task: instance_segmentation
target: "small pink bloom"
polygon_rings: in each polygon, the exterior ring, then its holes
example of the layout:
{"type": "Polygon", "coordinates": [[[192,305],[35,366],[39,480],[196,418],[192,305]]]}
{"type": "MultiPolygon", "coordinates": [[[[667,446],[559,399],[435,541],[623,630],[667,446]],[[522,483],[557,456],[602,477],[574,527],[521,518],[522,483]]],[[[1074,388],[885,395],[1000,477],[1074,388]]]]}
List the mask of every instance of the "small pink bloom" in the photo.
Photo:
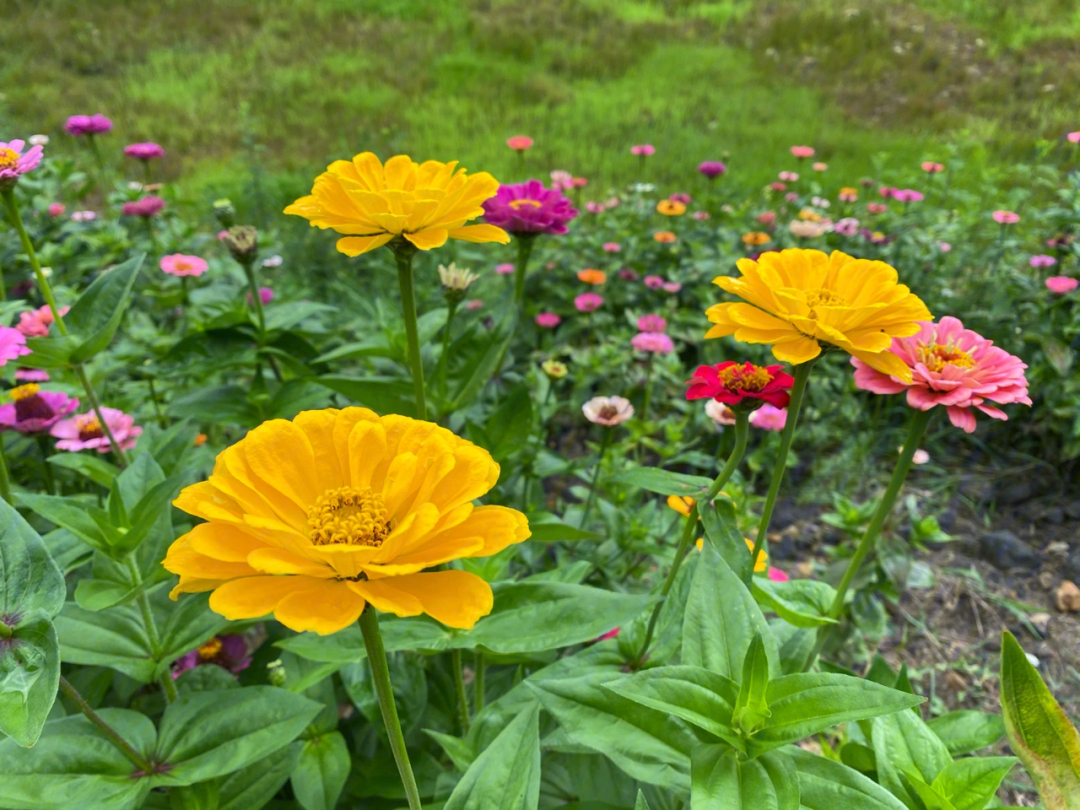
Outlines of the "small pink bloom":
{"type": "Polygon", "coordinates": [[[875,203],[867,203],[867,209],[870,214],[880,214],[885,212],[888,208],[887,204],[875,203]]]}
{"type": "Polygon", "coordinates": [[[571,188],[582,188],[588,185],[588,179],[583,177],[573,177],[571,181],[571,188]]]}
{"type": "Polygon", "coordinates": [[[11,390],[9,394],[14,401],[0,405],[0,430],[12,429],[22,433],[37,433],[46,431],[61,419],[77,409],[80,401],[61,392],[40,390],[37,384],[30,383],[11,390]]]}
{"type": "Polygon", "coordinates": [[[942,241],[937,243],[940,251],[944,253],[951,251],[952,247],[950,243],[942,241]]]}
{"type": "Polygon", "coordinates": [[[770,566],[767,571],[767,576],[770,581],[779,582],[786,582],[790,580],[789,575],[777,568],[770,566]]]}
{"type": "Polygon", "coordinates": [[[485,303],[480,299],[473,299],[468,301],[467,301],[465,305],[467,310],[471,311],[475,311],[481,309],[485,303]]]}
{"type": "Polygon", "coordinates": [[[710,214],[706,211],[694,211],[691,216],[696,220],[700,221],[704,221],[710,219],[710,214]]]}
{"type": "Polygon", "coordinates": [[[923,194],[913,189],[896,189],[893,193],[893,198],[900,202],[906,202],[904,203],[921,201],[925,198],[923,194]]]}
{"type": "Polygon", "coordinates": [[[605,206],[609,210],[617,207],[620,203],[620,199],[614,196],[603,202],[605,206]]]}
{"type": "Polygon", "coordinates": [[[912,462],[916,465],[924,465],[930,461],[930,455],[926,450],[919,448],[913,453],[912,462]]]}
{"type": "Polygon", "coordinates": [[[725,164],[719,161],[704,161],[698,165],[697,170],[706,177],[711,180],[726,173],[726,168],[725,164]]]}
{"type": "Polygon", "coordinates": [[[1051,267],[1057,264],[1057,259],[1053,256],[1042,254],[1034,255],[1029,259],[1030,266],[1038,269],[1051,267]]]}
{"type": "Polygon", "coordinates": [[[997,210],[992,213],[992,218],[1000,224],[1015,224],[1020,220],[1020,216],[1014,212],[1006,210],[997,210]]]}
{"type": "Polygon", "coordinates": [[[514,273],[515,267],[514,263],[500,263],[495,268],[496,274],[503,275],[510,275],[514,273]]]}
{"type": "Polygon", "coordinates": [[[590,213],[598,214],[603,212],[605,209],[605,205],[601,202],[590,201],[586,203],[586,210],[590,213]]]}
{"type": "MultiPolygon", "coordinates": [[[[43,337],[48,335],[50,326],[54,323],[53,313],[47,304],[37,309],[20,313],[20,319],[15,328],[26,337],[43,337]]],[[[59,311],[61,318],[69,311],[70,307],[64,306],[59,311]]]]}
{"type": "Polygon", "coordinates": [[[7,143],[0,142],[0,187],[11,187],[15,185],[20,177],[36,168],[42,159],[44,148],[40,145],[34,145],[23,154],[24,140],[15,139],[7,143]]]}
{"type": "Polygon", "coordinates": [[[945,167],[940,163],[929,161],[921,163],[922,170],[928,173],[939,173],[943,171],[945,167]]]}
{"type": "Polygon", "coordinates": [[[858,233],[860,224],[858,219],[851,217],[845,217],[836,222],[833,228],[834,232],[844,236],[853,236],[858,233]]]}
{"type": "Polygon", "coordinates": [[[796,182],[799,178],[799,174],[795,172],[785,171],[781,171],[778,176],[778,179],[785,182],[796,182]]]}
{"type": "Polygon", "coordinates": [[[52,217],[56,218],[62,216],[66,209],[65,205],[61,203],[53,203],[48,206],[48,214],[52,217]]]}
{"type": "Polygon", "coordinates": [[[75,222],[88,222],[96,219],[96,212],[89,210],[80,210],[72,213],[71,220],[75,222]]]}
{"type": "Polygon", "coordinates": [[[616,242],[607,242],[603,244],[602,249],[606,252],[612,253],[616,253],[621,251],[621,245],[616,242]]]}
{"type": "Polygon", "coordinates": [[[656,290],[662,288],[665,282],[662,277],[654,275],[649,275],[644,278],[644,284],[650,289],[656,290]]]}
{"type": "Polygon", "coordinates": [[[785,196],[786,201],[791,202],[798,201],[799,197],[798,193],[794,192],[788,192],[785,196]]]}
{"type": "Polygon", "coordinates": [[[578,311],[585,313],[590,313],[596,310],[603,305],[604,301],[603,297],[596,293],[588,292],[577,296],[574,300],[575,306],[578,311]]]}
{"type": "Polygon", "coordinates": [[[208,271],[208,263],[200,257],[181,254],[165,255],[160,261],[160,268],[164,273],[179,277],[188,276],[198,277],[208,271]]]}
{"type": "Polygon", "coordinates": [[[769,211],[765,211],[756,217],[757,221],[765,225],[770,225],[776,222],[777,216],[775,212],[769,211]]]}
{"type": "Polygon", "coordinates": [[[164,148],[157,144],[152,142],[143,142],[129,145],[125,147],[123,151],[126,156],[145,161],[164,157],[165,153],[164,148]]]}
{"type": "Polygon", "coordinates": [[[550,312],[541,312],[534,319],[537,326],[547,329],[554,329],[560,324],[562,319],[558,314],[550,312]]]}
{"type": "Polygon", "coordinates": [[[101,134],[110,131],[113,127],[112,121],[102,114],[92,115],[75,115],[68,118],[65,124],[65,128],[68,133],[75,136],[101,134]]]}
{"type": "Polygon", "coordinates": [[[779,408],[767,403],[752,413],[749,418],[749,423],[754,426],[761,429],[775,431],[782,431],[786,424],[787,416],[787,408],[779,408]]]}
{"type": "Polygon", "coordinates": [[[600,396],[587,401],[581,408],[587,420],[605,427],[614,427],[632,418],[635,409],[627,399],[618,396],[606,397],[600,396]]]}
{"type": "Polygon", "coordinates": [[[228,235],[228,229],[224,229],[217,232],[216,237],[220,241],[224,240],[228,235]]]}
{"type": "MultiPolygon", "coordinates": [[[[100,454],[110,452],[110,443],[95,413],[91,412],[57,422],[52,428],[49,434],[61,440],[56,443],[57,449],[73,452],[77,452],[85,449],[97,449],[100,454]]],[[[142,427],[134,425],[133,417],[113,408],[102,407],[101,410],[111,432],[123,450],[130,450],[135,446],[137,437],[143,432],[142,427]]]]}
{"type": "Polygon", "coordinates": [[[26,347],[26,333],[20,329],[0,326],[0,366],[6,365],[6,363],[19,357],[31,354],[31,350],[26,347]]]}
{"type": "Polygon", "coordinates": [[[792,146],[790,149],[790,153],[795,157],[799,159],[806,159],[814,156],[815,152],[813,147],[803,145],[801,146],[792,146]]]}
{"type": "Polygon", "coordinates": [[[891,394],[906,391],[908,405],[924,411],[938,405],[944,406],[953,425],[969,433],[975,431],[976,423],[972,407],[996,419],[1007,420],[1006,413],[988,403],[1004,404],[1017,403],[1031,405],[1024,370],[1027,366],[1018,358],[993,345],[991,341],[968,329],[955,317],[946,316],[938,323],[922,322],[919,334],[905,338],[893,338],[890,350],[912,370],[912,382],[908,383],[872,368],[856,358],[850,358],[855,368],[855,383],[858,388],[880,394],[891,394]]]}
{"type": "Polygon", "coordinates": [[[1046,285],[1049,290],[1056,294],[1066,294],[1075,290],[1080,282],[1075,278],[1064,276],[1054,276],[1046,279],[1046,285]]]}
{"type": "Polygon", "coordinates": [[[668,281],[663,284],[662,287],[664,291],[673,294],[678,293],[682,288],[681,283],[672,281],[668,281]]]}
{"type": "Polygon", "coordinates": [[[658,333],[665,332],[667,327],[667,323],[666,319],[659,315],[653,314],[647,314],[638,318],[637,323],[637,327],[640,332],[653,332],[658,333]]]}
{"type": "Polygon", "coordinates": [[[666,354],[671,352],[674,348],[673,342],[669,336],[661,332],[640,332],[631,339],[631,345],[635,350],[640,351],[661,354],[666,354]]]}
{"type": "Polygon", "coordinates": [[[14,375],[16,381],[25,382],[46,382],[50,380],[50,375],[45,371],[40,369],[22,368],[17,368],[14,375]]]}
{"type": "Polygon", "coordinates": [[[692,198],[689,194],[683,193],[673,193],[667,198],[673,202],[681,203],[685,205],[691,202],[692,198]]]}
{"type": "Polygon", "coordinates": [[[828,165],[823,162],[816,162],[812,164],[812,170],[819,172],[824,172],[828,169],[828,165]]]}
{"type": "Polygon", "coordinates": [[[137,216],[147,218],[153,217],[161,212],[165,207],[165,201],[161,198],[155,195],[148,195],[136,201],[124,203],[122,207],[122,214],[125,216],[137,216]]]}
{"type": "Polygon", "coordinates": [[[851,190],[848,191],[843,191],[838,195],[838,199],[842,202],[847,202],[849,203],[858,201],[858,194],[851,190]]]}
{"type": "Polygon", "coordinates": [[[787,185],[782,182],[774,182],[769,185],[770,189],[774,191],[784,191],[787,189],[787,185]]]}
{"type": "Polygon", "coordinates": [[[552,187],[557,190],[564,191],[572,188],[573,178],[571,174],[563,170],[555,170],[550,173],[550,177],[552,182],[552,187]]]}
{"type": "Polygon", "coordinates": [[[629,267],[623,267],[618,272],[618,277],[623,280],[628,281],[637,281],[640,277],[636,270],[629,267]]]}
{"type": "Polygon", "coordinates": [[[723,426],[733,426],[736,422],[736,416],[733,410],[726,405],[713,399],[709,399],[706,403],[705,408],[706,415],[717,424],[723,426]]]}
{"type": "MultiPolygon", "coordinates": [[[[274,293],[271,287],[260,287],[259,292],[260,300],[263,305],[269,304],[274,299],[274,293]]],[[[252,300],[251,293],[249,292],[245,295],[248,306],[252,304],[252,300]]]]}
{"type": "Polygon", "coordinates": [[[631,154],[638,156],[652,156],[655,152],[655,147],[650,144],[640,144],[630,147],[631,154]]]}
{"type": "Polygon", "coordinates": [[[533,139],[527,136],[521,135],[509,137],[506,142],[507,146],[513,150],[520,152],[522,152],[532,147],[534,143],[533,139]]]}
{"type": "Polygon", "coordinates": [[[1066,137],[1069,142],[1074,143],[1080,143],[1080,131],[1075,131],[1067,133],[1066,137]]]}
{"type": "Polygon", "coordinates": [[[899,190],[894,187],[886,186],[882,186],[878,189],[880,196],[887,198],[892,197],[899,190]]]}

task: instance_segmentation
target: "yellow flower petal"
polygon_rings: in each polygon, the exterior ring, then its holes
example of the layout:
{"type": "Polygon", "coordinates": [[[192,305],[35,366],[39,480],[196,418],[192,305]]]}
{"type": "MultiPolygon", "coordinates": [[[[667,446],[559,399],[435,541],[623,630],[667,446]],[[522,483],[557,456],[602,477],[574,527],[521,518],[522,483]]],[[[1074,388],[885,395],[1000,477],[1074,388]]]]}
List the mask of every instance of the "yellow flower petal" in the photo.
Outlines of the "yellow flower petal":
{"type": "Polygon", "coordinates": [[[384,233],[366,236],[350,236],[339,239],[336,244],[336,249],[347,256],[354,257],[371,251],[383,246],[393,239],[394,234],[384,233]]]}
{"type": "Polygon", "coordinates": [[[328,585],[325,580],[299,576],[253,576],[225,582],[211,594],[209,605],[211,609],[232,621],[262,617],[271,614],[284,598],[295,593],[302,593],[312,598],[328,585]]]}
{"type": "Polygon", "coordinates": [[[332,578],[337,574],[331,567],[322,563],[316,562],[283,549],[266,547],[250,552],[247,562],[253,569],[266,574],[299,575],[321,578],[332,578]]]}
{"type": "Polygon", "coordinates": [[[446,242],[449,237],[449,232],[445,229],[440,229],[436,228],[415,233],[403,233],[404,238],[421,250],[428,250],[440,247],[446,242]]]}
{"type": "Polygon", "coordinates": [[[493,595],[487,582],[474,574],[463,571],[451,570],[439,572],[420,573],[367,581],[349,582],[351,589],[366,599],[378,610],[404,617],[424,613],[449,626],[460,629],[471,629],[480,618],[490,613],[493,605],[493,595]]]}
{"type": "Polygon", "coordinates": [[[508,244],[510,240],[510,235],[502,229],[490,224],[478,224],[456,228],[449,231],[450,238],[476,243],[496,242],[502,244],[508,244]]]}
{"type": "Polygon", "coordinates": [[[366,606],[366,601],[343,581],[322,581],[317,588],[297,591],[283,598],[274,608],[274,617],[288,628],[298,632],[310,631],[323,635],[334,633],[355,623],[366,606]]]}

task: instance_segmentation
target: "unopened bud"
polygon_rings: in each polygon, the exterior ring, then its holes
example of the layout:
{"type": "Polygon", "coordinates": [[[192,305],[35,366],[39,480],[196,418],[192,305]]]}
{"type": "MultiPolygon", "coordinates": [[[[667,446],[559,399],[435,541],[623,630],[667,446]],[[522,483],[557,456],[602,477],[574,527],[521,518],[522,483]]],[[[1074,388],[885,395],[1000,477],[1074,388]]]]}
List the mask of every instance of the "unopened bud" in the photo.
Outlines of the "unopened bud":
{"type": "Polygon", "coordinates": [[[279,658],[266,664],[267,672],[267,676],[270,683],[275,686],[281,687],[285,686],[287,675],[283,663],[279,658]]]}
{"type": "Polygon", "coordinates": [[[447,266],[439,265],[438,270],[445,297],[449,303],[458,303],[465,298],[465,293],[469,286],[479,279],[479,275],[465,268],[459,268],[454,262],[447,266]]]}
{"type": "Polygon", "coordinates": [[[563,379],[568,373],[568,367],[563,363],[554,359],[550,359],[545,361],[541,364],[541,368],[548,377],[554,380],[563,379]]]}
{"type": "Polygon", "coordinates": [[[224,228],[231,228],[234,224],[236,211],[230,200],[223,198],[213,201],[213,214],[224,228]]]}
{"type": "Polygon", "coordinates": [[[255,258],[258,248],[258,230],[253,226],[243,225],[229,227],[222,240],[234,258],[242,264],[248,264],[255,258]]]}

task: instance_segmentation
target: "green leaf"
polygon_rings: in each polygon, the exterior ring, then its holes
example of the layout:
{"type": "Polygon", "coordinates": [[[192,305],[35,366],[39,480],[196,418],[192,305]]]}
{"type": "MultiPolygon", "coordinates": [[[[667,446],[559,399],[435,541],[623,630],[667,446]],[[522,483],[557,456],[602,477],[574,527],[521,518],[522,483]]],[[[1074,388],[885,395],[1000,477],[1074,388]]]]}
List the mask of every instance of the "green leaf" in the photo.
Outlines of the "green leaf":
{"type": "Polygon", "coordinates": [[[164,591],[154,595],[153,603],[161,637],[161,654],[155,677],[163,675],[173,660],[194,649],[225,629],[229,624],[228,620],[208,608],[209,593],[185,595],[175,603],[170,601],[164,591]]]}
{"type": "Polygon", "coordinates": [[[539,732],[539,704],[534,704],[520,713],[471,764],[445,804],[443,810],[536,810],[539,799],[541,768],[539,732]]]}
{"type": "Polygon", "coordinates": [[[401,353],[396,347],[392,347],[385,335],[373,335],[361,341],[346,343],[319,356],[310,362],[314,365],[355,358],[373,356],[397,358],[401,357],[401,353]]]}
{"type": "Polygon", "coordinates": [[[917,771],[912,770],[902,774],[902,778],[912,794],[918,797],[916,807],[920,810],[957,810],[950,800],[941,794],[933,787],[925,782],[917,771]]]}
{"type": "Polygon", "coordinates": [[[288,779],[300,757],[303,743],[295,742],[223,778],[220,783],[218,810],[259,810],[275,796],[288,779]]]}
{"type": "Polygon", "coordinates": [[[476,753],[467,741],[454,736],[429,729],[424,729],[425,733],[438,743],[453,763],[456,769],[464,773],[476,758],[476,753]]]}
{"type": "Polygon", "coordinates": [[[970,710],[958,710],[929,720],[927,724],[945,744],[950,754],[954,757],[970,753],[992,745],[1005,736],[1005,724],[1001,715],[970,710]]]}
{"type": "MultiPolygon", "coordinates": [[[[3,776],[0,780],[0,807],[40,810],[129,810],[139,806],[151,788],[151,780],[132,778],[135,768],[105,736],[81,714],[47,722],[36,745],[31,749],[20,748],[12,738],[0,740],[0,760],[3,764],[3,776]]],[[[148,758],[153,749],[156,732],[149,718],[130,710],[107,708],[98,710],[99,716],[125,738],[138,751],[148,758]]]]}
{"type": "Polygon", "coordinates": [[[772,752],[759,759],[740,761],[730,748],[720,745],[699,745],[692,752],[691,781],[691,810],[800,810],[800,795],[794,765],[784,753],[772,752]]]}
{"type": "Polygon", "coordinates": [[[11,505],[0,499],[0,619],[39,610],[49,617],[55,616],[63,606],[66,590],[63,576],[50,556],[40,536],[11,505]]]}
{"type": "Polygon", "coordinates": [[[415,402],[411,380],[402,378],[393,379],[369,377],[360,378],[341,375],[324,375],[314,379],[319,383],[350,398],[358,403],[383,415],[390,414],[415,416],[415,402]]]}
{"type": "Polygon", "coordinates": [[[754,636],[743,662],[741,681],[733,715],[733,723],[746,735],[750,735],[766,724],[771,714],[766,696],[769,684],[768,661],[760,632],[754,636]]]}
{"type": "Polygon", "coordinates": [[[800,673],[778,677],[769,683],[766,695],[771,715],[753,738],[754,750],[766,750],[797,741],[842,722],[869,718],[901,711],[923,702],[923,698],[909,694],[865,680],[844,675],[823,673],[800,673]]]}
{"type": "Polygon", "coordinates": [[[516,309],[513,315],[498,329],[491,334],[491,342],[477,362],[468,364],[465,369],[472,369],[462,381],[460,386],[453,395],[449,410],[454,412],[468,406],[498,370],[498,366],[503,359],[514,336],[517,318],[516,309]]]}
{"type": "Polygon", "coordinates": [[[65,321],[70,331],[81,338],[82,342],[70,355],[71,364],[85,362],[107,347],[120,324],[131,299],[131,292],[146,254],[140,254],[102,273],[79,297],[65,317],[65,321]]]}
{"type": "Polygon", "coordinates": [[[0,732],[8,735],[21,745],[29,747],[36,743],[56,699],[60,673],[60,655],[55,629],[47,616],[42,611],[33,611],[10,623],[11,636],[0,643],[0,732]]]}
{"type": "Polygon", "coordinates": [[[206,780],[243,768],[290,743],[321,710],[323,705],[290,691],[268,686],[252,686],[237,690],[193,692],[182,696],[167,707],[160,724],[160,733],[156,749],[156,761],[173,765],[167,775],[170,783],[184,785],[206,780]]]}
{"type": "Polygon", "coordinates": [[[573,541],[598,538],[598,534],[578,528],[562,522],[555,516],[548,513],[540,513],[529,516],[530,542],[547,543],[573,541]]]}
{"type": "Polygon", "coordinates": [[[636,467],[622,472],[609,479],[613,483],[632,485],[653,492],[666,495],[680,495],[699,496],[714,482],[708,478],[672,472],[652,467],[636,467]]]}
{"type": "Polygon", "coordinates": [[[932,784],[940,772],[953,761],[944,744],[917,715],[907,710],[873,719],[871,736],[877,764],[879,783],[911,807],[917,807],[916,800],[905,784],[901,774],[918,773],[926,784],[932,784]]]}
{"type": "Polygon", "coordinates": [[[96,455],[90,455],[79,453],[64,452],[50,456],[46,460],[51,464],[58,467],[72,470],[86,477],[92,481],[106,488],[110,488],[115,478],[120,472],[119,468],[96,455]]]}
{"type": "Polygon", "coordinates": [[[55,620],[62,661],[70,663],[111,667],[142,683],[154,681],[156,669],[140,614],[132,605],[117,606],[101,612],[90,612],[69,601],[55,620]]]}
{"type": "Polygon", "coordinates": [[[296,799],[305,810],[333,810],[343,790],[351,768],[351,756],[343,735],[338,731],[307,739],[304,743],[300,758],[291,775],[291,783],[296,799]]]}
{"type": "Polygon", "coordinates": [[[948,799],[956,810],[982,810],[995,795],[1001,782],[1017,762],[1016,757],[967,757],[951,763],[942,770],[931,786],[938,794],[948,799]]]}
{"type": "Polygon", "coordinates": [[[743,534],[738,527],[733,502],[729,497],[720,496],[710,504],[698,503],[699,517],[704,529],[706,541],[717,550],[737,576],[744,581],[749,572],[751,557],[743,534]]]}
{"type": "Polygon", "coordinates": [[[267,331],[282,330],[290,329],[300,323],[323,313],[337,311],[334,306],[317,302],[300,300],[280,303],[273,303],[265,307],[264,313],[267,331]]]}
{"type": "Polygon", "coordinates": [[[1010,744],[1031,775],[1047,810],[1078,810],[1080,806],[1080,736],[1031,663],[1013,635],[1006,630],[1003,635],[1000,691],[1003,716],[1010,744]]]}
{"type": "Polygon", "coordinates": [[[512,391],[492,414],[487,419],[484,425],[485,432],[492,445],[487,447],[496,461],[502,461],[522,447],[531,430],[533,417],[532,403],[528,386],[520,385],[512,391]]]}
{"type": "Polygon", "coordinates": [[[719,737],[735,747],[743,748],[742,739],[733,728],[733,715],[739,692],[739,685],[730,679],[700,667],[686,666],[669,666],[642,671],[631,676],[603,684],[605,688],[642,705],[682,719],[719,737]]]}
{"type": "Polygon", "coordinates": [[[634,810],[651,810],[643,792],[639,788],[637,795],[634,810]]]}
{"type": "Polygon", "coordinates": [[[797,771],[801,805],[807,810],[907,810],[906,806],[897,798],[872,780],[845,765],[791,746],[784,751],[794,763],[797,771]]]}
{"type": "Polygon", "coordinates": [[[528,685],[573,741],[605,755],[627,774],[640,781],[680,791],[689,789],[689,755],[698,741],[694,733],[677,718],[639,704],[616,693],[612,688],[612,673],[602,671],[579,677],[555,680],[527,681],[528,685]]]}
{"type": "Polygon", "coordinates": [[[836,593],[834,589],[825,582],[806,579],[793,579],[786,582],[775,582],[763,577],[755,577],[753,583],[753,593],[758,602],[774,612],[790,624],[799,627],[814,627],[826,624],[835,624],[837,620],[828,618],[827,614],[836,593]]]}
{"type": "Polygon", "coordinates": [[[779,675],[779,655],[775,640],[761,611],[746,587],[714,548],[707,544],[700,555],[687,602],[683,623],[682,659],[685,664],[703,667],[726,677],[737,678],[741,676],[742,664],[755,634],[761,634],[769,664],[769,676],[779,675]]]}
{"type": "Polygon", "coordinates": [[[87,510],[68,498],[56,496],[21,492],[15,494],[19,504],[31,510],[52,523],[69,531],[85,543],[95,549],[107,554],[112,552],[109,535],[90,516],[87,510]]]}

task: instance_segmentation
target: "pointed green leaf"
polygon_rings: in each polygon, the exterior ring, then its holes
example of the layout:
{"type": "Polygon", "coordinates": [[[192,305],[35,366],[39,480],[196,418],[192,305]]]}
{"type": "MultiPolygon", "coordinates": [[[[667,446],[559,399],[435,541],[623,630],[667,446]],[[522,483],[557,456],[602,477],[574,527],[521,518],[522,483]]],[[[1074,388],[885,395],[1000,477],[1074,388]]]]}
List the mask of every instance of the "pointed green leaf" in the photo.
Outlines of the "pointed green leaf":
{"type": "Polygon", "coordinates": [[[0,498],[0,618],[39,610],[49,617],[55,616],[63,606],[66,590],[63,576],[50,556],[41,537],[12,506],[0,498]]]}
{"type": "Polygon", "coordinates": [[[85,543],[93,548],[108,554],[112,551],[108,535],[92,518],[85,509],[69,499],[63,497],[22,492],[15,494],[19,504],[33,511],[47,520],[69,531],[85,543]]]}
{"type": "Polygon", "coordinates": [[[755,577],[753,583],[753,592],[757,601],[791,624],[798,627],[815,627],[824,624],[834,624],[837,620],[829,618],[827,614],[835,594],[835,590],[825,582],[805,579],[793,579],[786,582],[775,582],[763,577],[755,577]]]}
{"type": "Polygon", "coordinates": [[[801,805],[808,810],[908,810],[904,804],[887,790],[862,774],[842,764],[792,746],[784,751],[794,763],[797,770],[801,805]]]}
{"type": "Polygon", "coordinates": [[[333,810],[343,790],[351,768],[351,759],[348,747],[341,732],[334,731],[305,741],[299,761],[291,774],[291,784],[296,799],[305,810],[333,810]]]}
{"type": "Polygon", "coordinates": [[[952,762],[942,770],[931,786],[937,793],[949,800],[956,810],[982,810],[995,795],[1002,781],[1018,760],[1014,757],[967,757],[952,762]]]}
{"type": "Polygon", "coordinates": [[[712,484],[712,480],[708,478],[672,472],[652,467],[635,467],[617,474],[610,479],[612,483],[624,484],[638,487],[645,490],[665,495],[699,495],[712,484]]]}
{"type": "Polygon", "coordinates": [[[691,777],[691,810],[800,810],[800,793],[794,764],[784,753],[772,752],[759,759],[740,761],[733,750],[724,745],[702,745],[695,748],[692,754],[691,777]]]}
{"type": "Polygon", "coordinates": [[[919,773],[926,784],[932,784],[940,772],[953,761],[945,745],[921,719],[912,712],[900,711],[887,716],[875,718],[872,723],[872,742],[875,753],[879,783],[910,806],[916,806],[914,797],[906,785],[902,775],[908,773],[919,773]]]}
{"type": "Polygon", "coordinates": [[[929,720],[927,724],[946,745],[951,755],[955,757],[985,748],[999,741],[1005,734],[1005,724],[1001,715],[969,710],[959,710],[929,720]]]}
{"type": "Polygon", "coordinates": [[[10,638],[0,639],[0,732],[7,735],[23,746],[30,747],[36,743],[56,699],[60,673],[60,654],[55,630],[52,623],[43,611],[35,610],[13,621],[8,617],[10,638]]]}
{"type": "Polygon", "coordinates": [[[113,481],[120,472],[119,468],[96,455],[89,455],[80,453],[64,452],[47,457],[47,461],[54,466],[72,470],[86,477],[105,488],[111,487],[113,481]]]}
{"type": "Polygon", "coordinates": [[[70,355],[70,363],[82,363],[106,348],[119,327],[131,299],[131,292],[146,254],[140,254],[119,265],[102,272],[94,282],[80,296],[65,317],[65,321],[71,332],[81,338],[82,342],[70,355]]]}
{"type": "Polygon", "coordinates": [[[443,810],[536,810],[539,801],[541,766],[539,731],[539,704],[534,704],[520,713],[471,764],[445,804],[443,810]]]}
{"type": "Polygon", "coordinates": [[[751,559],[751,555],[745,541],[745,537],[738,527],[733,500],[721,495],[710,504],[698,503],[699,515],[705,534],[705,540],[717,550],[737,576],[744,580],[749,571],[751,559]]]}
{"type": "Polygon", "coordinates": [[[761,633],[754,636],[743,663],[740,690],[737,698],[733,720],[737,727],[746,735],[752,734],[764,725],[771,716],[766,695],[769,682],[768,665],[761,633]]]}
{"type": "MultiPolygon", "coordinates": [[[[219,803],[218,810],[259,810],[275,796],[288,779],[299,759],[303,743],[295,742],[247,766],[228,775],[221,780],[219,791],[219,803]]],[[[198,667],[197,669],[220,669],[216,667],[198,667]]]]}

